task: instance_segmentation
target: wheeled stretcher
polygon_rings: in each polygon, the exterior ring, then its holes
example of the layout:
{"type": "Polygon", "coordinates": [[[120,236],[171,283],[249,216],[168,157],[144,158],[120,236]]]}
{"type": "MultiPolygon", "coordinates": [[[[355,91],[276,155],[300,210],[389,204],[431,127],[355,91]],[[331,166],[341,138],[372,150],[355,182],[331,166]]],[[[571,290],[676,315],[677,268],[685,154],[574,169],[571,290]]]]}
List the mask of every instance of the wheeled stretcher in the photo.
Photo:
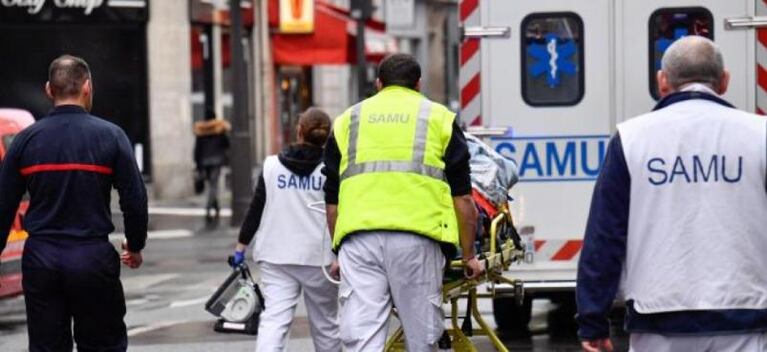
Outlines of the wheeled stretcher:
{"type": "MultiPolygon", "coordinates": [[[[514,280],[503,275],[512,263],[523,258],[524,252],[520,244],[519,236],[514,228],[512,216],[506,204],[494,207],[476,191],[474,197],[485,220],[478,236],[479,258],[486,268],[486,274],[475,280],[465,280],[463,264],[460,259],[451,261],[446,271],[442,289],[443,303],[450,303],[449,325],[439,343],[442,349],[451,348],[455,351],[477,351],[469,337],[476,336],[487,336],[498,351],[508,351],[492,329],[482,317],[478,308],[478,298],[496,298],[495,284],[503,283],[511,285],[515,288],[515,297],[521,302],[523,295],[521,282],[514,280]],[[459,325],[459,302],[466,298],[466,314],[459,325]],[[479,294],[478,287],[488,285],[488,293],[479,294]],[[478,326],[474,329],[474,320],[478,326]]],[[[405,351],[404,332],[400,326],[388,340],[386,346],[386,352],[405,351]]]]}
{"type": "MultiPolygon", "coordinates": [[[[442,349],[451,348],[455,351],[477,351],[469,337],[476,336],[487,336],[498,351],[508,351],[490,326],[485,321],[478,310],[478,298],[495,298],[500,294],[495,291],[495,284],[508,284],[514,288],[513,294],[518,304],[522,304],[524,297],[522,282],[502,275],[512,263],[523,259],[524,252],[519,235],[514,227],[514,222],[508,205],[509,201],[508,191],[518,180],[517,168],[513,162],[503,157],[474,135],[466,134],[467,142],[471,156],[470,162],[473,191],[472,195],[480,214],[479,224],[477,232],[477,244],[476,253],[486,269],[486,274],[476,280],[465,280],[463,264],[460,259],[451,261],[444,275],[442,294],[443,302],[450,305],[449,316],[450,323],[439,343],[442,349]],[[463,298],[466,303],[466,313],[464,317],[459,317],[459,302],[463,298]],[[487,293],[480,294],[478,290],[481,285],[488,288],[487,293]],[[478,325],[475,329],[474,322],[478,325]]],[[[404,332],[401,327],[387,341],[386,352],[405,351],[404,332]]]]}

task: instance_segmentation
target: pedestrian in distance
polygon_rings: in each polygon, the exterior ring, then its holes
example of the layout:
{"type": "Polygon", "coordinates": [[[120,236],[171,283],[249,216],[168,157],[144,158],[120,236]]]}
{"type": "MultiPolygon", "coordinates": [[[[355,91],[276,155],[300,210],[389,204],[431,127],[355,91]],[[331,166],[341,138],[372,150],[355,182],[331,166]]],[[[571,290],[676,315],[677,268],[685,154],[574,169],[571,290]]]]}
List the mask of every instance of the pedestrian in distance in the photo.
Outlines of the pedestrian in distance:
{"type": "Polygon", "coordinates": [[[45,91],[55,106],[49,114],[21,132],[13,141],[0,172],[0,252],[4,247],[19,203],[25,192],[29,192],[30,204],[24,220],[24,228],[29,233],[22,260],[22,282],[25,300],[30,351],[72,351],[73,335],[79,351],[126,351],[128,343],[124,318],[126,311],[123,289],[120,280],[120,261],[132,269],[140,268],[147,235],[147,198],[141,174],[137,166],[130,141],[121,128],[89,113],[93,100],[93,82],[88,64],[81,58],[65,55],[54,60],[50,65],[45,91]],[[117,189],[123,214],[126,240],[119,256],[107,236],[115,230],[111,220],[110,199],[112,187],[117,189]]]}
{"type": "Polygon", "coordinates": [[[207,184],[208,196],[207,196],[205,217],[207,223],[212,223],[219,220],[220,215],[219,196],[219,180],[221,172],[221,168],[228,163],[228,151],[230,147],[230,143],[228,133],[231,129],[230,123],[222,119],[218,119],[213,111],[206,111],[205,120],[194,123],[194,132],[196,136],[196,140],[194,150],[194,160],[196,164],[197,174],[207,184]]]}
{"type": "Polygon", "coordinates": [[[378,67],[377,94],[353,106],[337,118],[325,151],[327,216],[333,239],[334,249],[338,251],[341,275],[340,298],[341,337],[346,351],[380,351],[384,348],[392,303],[396,306],[403,326],[408,352],[433,351],[444,330],[441,289],[445,259],[440,245],[461,246],[467,279],[478,278],[484,270],[475,256],[474,246],[477,212],[472,198],[468,146],[453,113],[419,93],[421,70],[417,61],[410,55],[396,54],[385,58],[378,67]]]}
{"type": "Polygon", "coordinates": [[[256,351],[286,351],[288,334],[302,291],[307,308],[311,334],[316,352],[341,352],[337,317],[338,301],[338,287],[325,277],[324,269],[337,278],[338,268],[326,234],[327,226],[323,215],[309,207],[318,203],[322,205],[325,176],[321,174],[323,147],[330,133],[331,123],[329,116],[320,109],[311,108],[301,114],[297,127],[297,143],[286,148],[278,155],[266,158],[251,205],[241,229],[235,249],[233,264],[238,265],[244,261],[246,248],[255,236],[253,259],[259,264],[265,309],[260,316],[256,351]]]}
{"type": "Polygon", "coordinates": [[[577,294],[579,334],[584,351],[614,350],[609,338],[608,313],[619,290],[625,300],[626,318],[625,326],[630,335],[631,350],[639,352],[690,351],[706,352],[767,351],[767,235],[767,121],[762,117],[736,109],[721,97],[728,89],[729,79],[720,50],[714,42],[704,37],[690,36],[677,41],[665,52],[657,79],[661,99],[653,111],[619,124],[617,133],[612,137],[602,169],[595,186],[577,277],[577,294]]]}

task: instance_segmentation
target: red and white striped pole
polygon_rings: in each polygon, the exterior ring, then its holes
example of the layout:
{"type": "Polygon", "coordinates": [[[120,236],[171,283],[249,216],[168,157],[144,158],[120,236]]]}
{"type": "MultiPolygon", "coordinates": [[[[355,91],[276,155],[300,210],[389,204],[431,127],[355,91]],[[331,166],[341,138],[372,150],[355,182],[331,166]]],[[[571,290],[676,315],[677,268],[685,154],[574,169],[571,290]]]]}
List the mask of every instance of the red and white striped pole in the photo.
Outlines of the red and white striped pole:
{"type": "MultiPolygon", "coordinates": [[[[482,126],[480,87],[481,89],[480,72],[481,65],[480,56],[480,38],[464,38],[460,47],[460,66],[459,77],[461,110],[460,114],[463,121],[470,126],[482,126]]],[[[479,0],[460,0],[460,22],[464,28],[481,25],[480,18],[479,0]]]]}
{"type": "MultiPolygon", "coordinates": [[[[757,36],[756,51],[756,75],[757,79],[756,100],[756,113],[764,116],[767,111],[767,28],[758,28],[756,31],[757,36]]],[[[767,0],[759,0],[757,3],[757,16],[767,16],[767,0]]]]}

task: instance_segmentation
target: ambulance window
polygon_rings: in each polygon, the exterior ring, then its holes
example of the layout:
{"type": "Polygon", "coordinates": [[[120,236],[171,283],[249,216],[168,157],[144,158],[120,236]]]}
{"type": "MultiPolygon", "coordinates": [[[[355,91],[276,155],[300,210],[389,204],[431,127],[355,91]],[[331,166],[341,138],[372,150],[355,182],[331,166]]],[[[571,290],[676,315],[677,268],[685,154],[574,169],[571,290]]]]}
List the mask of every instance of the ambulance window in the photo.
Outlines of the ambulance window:
{"type": "Polygon", "coordinates": [[[525,102],[532,106],[556,106],[575,105],[582,99],[584,92],[584,78],[583,21],[577,14],[569,12],[563,13],[536,13],[528,15],[522,22],[521,29],[522,94],[525,102]]]}
{"type": "Polygon", "coordinates": [[[656,10],[650,17],[649,24],[649,71],[650,93],[657,100],[659,96],[656,79],[656,73],[661,67],[661,60],[664,53],[671,44],[678,39],[688,35],[697,35],[706,37],[713,40],[714,36],[713,17],[710,11],[702,7],[693,7],[689,8],[664,8],[656,10]]]}

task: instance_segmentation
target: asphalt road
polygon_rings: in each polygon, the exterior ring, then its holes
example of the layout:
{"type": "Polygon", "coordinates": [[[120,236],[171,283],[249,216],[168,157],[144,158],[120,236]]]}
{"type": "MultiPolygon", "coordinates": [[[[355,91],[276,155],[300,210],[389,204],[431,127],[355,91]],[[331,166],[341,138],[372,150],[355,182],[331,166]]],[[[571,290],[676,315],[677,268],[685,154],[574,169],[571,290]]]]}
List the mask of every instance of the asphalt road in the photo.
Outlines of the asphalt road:
{"type": "MultiPolygon", "coordinates": [[[[225,261],[236,239],[236,230],[221,224],[216,229],[206,228],[202,217],[167,208],[153,211],[149,244],[144,253],[144,264],[138,271],[123,267],[122,278],[128,311],[126,318],[131,351],[254,351],[256,336],[215,333],[212,328],[215,319],[203,309],[204,304],[230,271],[225,261]]],[[[511,351],[580,351],[570,323],[557,316],[553,305],[545,301],[535,301],[530,336],[504,340],[511,351]],[[548,323],[554,315],[564,328],[549,328],[548,323]]],[[[23,297],[0,301],[0,351],[26,351],[27,341],[23,297]]],[[[301,305],[292,329],[289,347],[290,351],[312,351],[305,308],[301,305]]],[[[492,307],[490,301],[482,301],[480,309],[487,321],[492,322],[492,307]]],[[[476,337],[474,340],[480,351],[494,351],[487,338],[476,337]]],[[[625,337],[616,340],[619,350],[627,350],[625,337]]],[[[111,240],[117,245],[120,240],[117,234],[111,240]]],[[[118,216],[115,222],[121,223],[118,216]]]]}

